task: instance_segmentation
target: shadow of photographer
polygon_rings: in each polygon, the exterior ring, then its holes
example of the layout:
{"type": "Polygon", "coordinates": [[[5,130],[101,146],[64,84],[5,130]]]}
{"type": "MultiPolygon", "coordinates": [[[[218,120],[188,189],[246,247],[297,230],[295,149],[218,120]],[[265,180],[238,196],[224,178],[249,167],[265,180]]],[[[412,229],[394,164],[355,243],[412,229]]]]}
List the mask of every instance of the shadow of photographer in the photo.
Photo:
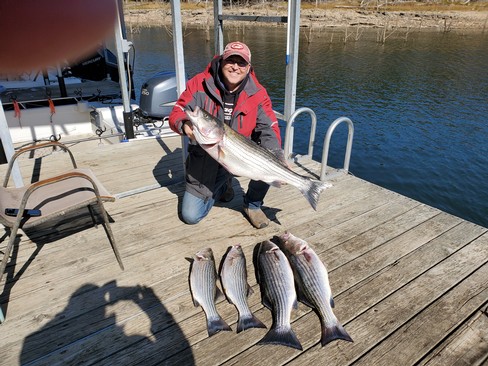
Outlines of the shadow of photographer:
{"type": "Polygon", "coordinates": [[[189,342],[178,325],[151,288],[139,286],[125,287],[117,286],[116,282],[112,281],[102,286],[86,283],[73,293],[66,307],[44,326],[39,330],[27,336],[24,340],[19,364],[34,363],[42,358],[42,362],[51,364],[58,362],[74,364],[99,362],[117,365],[129,365],[137,363],[152,364],[166,363],[171,364],[171,357],[177,355],[176,358],[185,360],[185,364],[192,365],[194,361],[189,342]],[[118,319],[117,313],[125,313],[124,319],[118,319]],[[132,315],[126,315],[132,311],[132,315]]]}

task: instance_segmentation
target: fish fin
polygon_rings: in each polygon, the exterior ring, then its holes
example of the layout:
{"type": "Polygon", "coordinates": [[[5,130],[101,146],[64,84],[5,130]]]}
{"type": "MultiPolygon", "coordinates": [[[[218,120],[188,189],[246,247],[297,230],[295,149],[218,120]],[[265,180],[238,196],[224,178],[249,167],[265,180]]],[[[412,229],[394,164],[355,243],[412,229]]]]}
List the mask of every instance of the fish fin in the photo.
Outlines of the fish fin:
{"type": "Polygon", "coordinates": [[[185,259],[189,261],[191,263],[190,266],[190,274],[188,278],[188,282],[191,296],[192,297],[192,301],[195,307],[197,307],[201,305],[196,301],[194,297],[192,288],[191,283],[191,273],[193,265],[194,260],[191,258],[185,257],[185,259]]]}
{"type": "Polygon", "coordinates": [[[262,297],[262,304],[271,311],[273,310],[273,307],[270,301],[267,296],[263,294],[262,297]]]}
{"type": "Polygon", "coordinates": [[[276,157],[276,158],[282,165],[288,169],[290,169],[285,157],[284,150],[280,148],[276,148],[278,149],[267,149],[272,155],[276,157]]]}
{"type": "Polygon", "coordinates": [[[315,309],[315,306],[310,303],[307,298],[304,294],[302,290],[297,286],[296,293],[297,291],[297,297],[298,301],[313,309],[315,309]]]}
{"type": "Polygon", "coordinates": [[[248,283],[247,286],[246,297],[248,297],[254,293],[253,289],[252,288],[248,283]]]}
{"type": "Polygon", "coordinates": [[[301,190],[303,194],[310,204],[314,210],[317,210],[317,206],[320,194],[323,190],[331,187],[333,186],[329,183],[311,179],[308,179],[308,185],[307,189],[301,190]]]}
{"type": "Polygon", "coordinates": [[[225,159],[225,153],[221,146],[219,144],[218,149],[218,160],[219,162],[225,159]]]}
{"type": "Polygon", "coordinates": [[[220,317],[217,317],[219,318],[208,320],[207,323],[207,329],[209,337],[210,337],[221,331],[232,331],[232,330],[228,324],[220,317]]]}
{"type": "Polygon", "coordinates": [[[216,286],[215,299],[216,301],[226,298],[226,297],[222,291],[217,287],[216,286]]]}
{"type": "Polygon", "coordinates": [[[321,345],[324,346],[334,340],[338,340],[341,339],[346,341],[353,342],[353,340],[340,323],[338,323],[331,327],[322,326],[321,345]]]}
{"type": "Polygon", "coordinates": [[[198,301],[196,300],[195,299],[192,294],[192,300],[195,307],[199,307],[200,305],[198,301]]]}
{"type": "Polygon", "coordinates": [[[294,348],[299,350],[303,350],[302,346],[296,335],[290,327],[281,327],[277,328],[271,328],[268,332],[257,344],[275,344],[282,345],[294,348]]]}
{"type": "Polygon", "coordinates": [[[281,188],[282,186],[282,182],[278,181],[274,181],[270,183],[270,185],[277,188],[281,188]]]}
{"type": "Polygon", "coordinates": [[[251,314],[250,316],[244,317],[239,317],[238,323],[237,326],[237,333],[241,333],[240,332],[250,328],[266,328],[266,327],[255,315],[251,314]]]}

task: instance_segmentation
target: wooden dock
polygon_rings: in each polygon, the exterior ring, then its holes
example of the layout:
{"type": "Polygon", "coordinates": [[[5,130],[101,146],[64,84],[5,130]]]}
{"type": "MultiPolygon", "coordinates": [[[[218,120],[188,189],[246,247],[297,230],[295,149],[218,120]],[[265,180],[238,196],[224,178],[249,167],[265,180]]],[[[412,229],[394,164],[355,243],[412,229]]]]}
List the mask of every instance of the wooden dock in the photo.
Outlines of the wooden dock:
{"type": "MultiPolygon", "coordinates": [[[[264,210],[273,221],[268,228],[257,230],[251,227],[240,211],[242,203],[241,193],[247,186],[247,179],[233,179],[237,194],[232,202],[214,208],[205,220],[194,226],[185,225],[178,218],[178,204],[184,190],[180,138],[168,138],[99,145],[99,140],[70,145],[80,166],[91,167],[106,187],[120,198],[104,206],[113,220],[112,226],[126,269],[120,270],[101,226],[89,227],[89,220],[73,215],[54,227],[22,235],[2,281],[0,303],[7,319],[0,327],[0,365],[274,365],[488,365],[488,229],[463,220],[350,175],[341,176],[333,180],[333,187],[322,193],[317,211],[313,210],[297,189],[291,186],[270,189],[264,210]],[[248,299],[254,314],[269,327],[272,313],[262,306],[251,258],[256,244],[286,230],[308,241],[327,266],[335,303],[335,313],[355,342],[337,341],[321,348],[319,318],[307,306],[300,304],[292,314],[292,326],[303,346],[303,351],[275,345],[256,345],[267,330],[252,329],[236,334],[237,310],[223,299],[217,303],[218,311],[234,330],[208,338],[203,310],[193,306],[188,286],[189,263],[185,259],[204,247],[212,247],[218,263],[229,245],[240,243],[248,260],[249,282],[255,291],[248,299]]],[[[63,152],[53,152],[42,158],[20,161],[28,177],[40,167],[48,175],[67,167],[69,160],[63,152]]],[[[308,175],[319,174],[317,162],[301,161],[293,168],[308,175]]],[[[6,246],[5,235],[1,234],[0,251],[6,246]]],[[[4,164],[0,169],[2,178],[6,169],[4,164]]]]}

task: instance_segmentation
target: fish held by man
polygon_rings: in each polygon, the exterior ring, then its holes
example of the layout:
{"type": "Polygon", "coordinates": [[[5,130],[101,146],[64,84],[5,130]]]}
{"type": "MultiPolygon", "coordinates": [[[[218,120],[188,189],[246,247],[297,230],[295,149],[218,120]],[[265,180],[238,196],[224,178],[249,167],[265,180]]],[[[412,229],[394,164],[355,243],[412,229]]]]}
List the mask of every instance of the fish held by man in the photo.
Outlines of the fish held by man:
{"type": "Polygon", "coordinates": [[[218,313],[216,308],[215,301],[218,297],[223,295],[216,285],[217,274],[213,252],[211,248],[206,248],[199,251],[191,258],[187,258],[191,263],[189,280],[192,297],[194,305],[202,307],[206,316],[207,322],[207,327],[208,335],[211,336],[221,331],[231,331],[230,327],[221,317],[218,313]]]}
{"type": "Polygon", "coordinates": [[[290,321],[292,309],[297,307],[297,299],[294,284],[293,273],[287,258],[277,245],[268,240],[258,244],[256,260],[258,282],[261,288],[262,300],[263,305],[272,311],[272,326],[268,332],[257,344],[277,344],[286,346],[301,350],[303,349],[301,344],[291,327],[290,321]]]}
{"type": "Polygon", "coordinates": [[[251,311],[247,302],[247,297],[253,293],[252,289],[248,283],[247,278],[246,259],[243,251],[241,245],[232,245],[228,250],[222,261],[221,267],[219,272],[223,290],[227,300],[237,308],[238,312],[237,334],[249,328],[267,328],[251,311]]]}
{"type": "Polygon", "coordinates": [[[194,111],[186,110],[187,115],[193,126],[193,132],[197,142],[208,154],[234,175],[262,181],[274,186],[279,187],[284,183],[295,186],[305,197],[312,207],[316,210],[321,191],[332,186],[331,184],[297,174],[288,167],[283,157],[264,148],[235,131],[222,121],[217,119],[206,111],[197,106],[194,111]]]}
{"type": "Polygon", "coordinates": [[[353,343],[352,339],[338,320],[333,312],[334,303],[328,277],[326,267],[315,252],[305,240],[299,238],[288,232],[279,236],[280,246],[289,260],[294,273],[297,288],[298,300],[314,309],[320,319],[321,325],[321,345],[324,346],[334,340],[342,339],[353,343]]]}

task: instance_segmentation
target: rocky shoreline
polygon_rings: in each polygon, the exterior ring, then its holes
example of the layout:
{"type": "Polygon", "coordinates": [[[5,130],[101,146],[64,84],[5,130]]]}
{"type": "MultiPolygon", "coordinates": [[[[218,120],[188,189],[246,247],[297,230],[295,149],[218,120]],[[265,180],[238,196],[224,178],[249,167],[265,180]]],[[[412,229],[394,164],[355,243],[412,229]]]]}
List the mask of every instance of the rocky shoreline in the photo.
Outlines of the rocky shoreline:
{"type": "MultiPolygon", "coordinates": [[[[385,11],[365,10],[357,8],[336,7],[330,9],[310,8],[301,10],[301,27],[312,28],[380,28],[414,30],[460,31],[467,30],[484,32],[488,30],[488,11],[480,10],[453,11],[449,10],[431,11],[414,10],[406,11],[385,11]]],[[[132,30],[140,27],[163,26],[171,26],[172,19],[170,6],[151,9],[130,8],[125,10],[125,22],[132,30]]],[[[201,8],[189,10],[182,9],[182,27],[213,28],[213,8],[202,5],[201,8]]],[[[287,10],[285,6],[256,5],[243,8],[224,9],[224,14],[231,15],[278,16],[287,16],[287,10]]],[[[225,26],[229,27],[254,26],[285,26],[278,23],[248,22],[225,20],[225,26]]]]}

